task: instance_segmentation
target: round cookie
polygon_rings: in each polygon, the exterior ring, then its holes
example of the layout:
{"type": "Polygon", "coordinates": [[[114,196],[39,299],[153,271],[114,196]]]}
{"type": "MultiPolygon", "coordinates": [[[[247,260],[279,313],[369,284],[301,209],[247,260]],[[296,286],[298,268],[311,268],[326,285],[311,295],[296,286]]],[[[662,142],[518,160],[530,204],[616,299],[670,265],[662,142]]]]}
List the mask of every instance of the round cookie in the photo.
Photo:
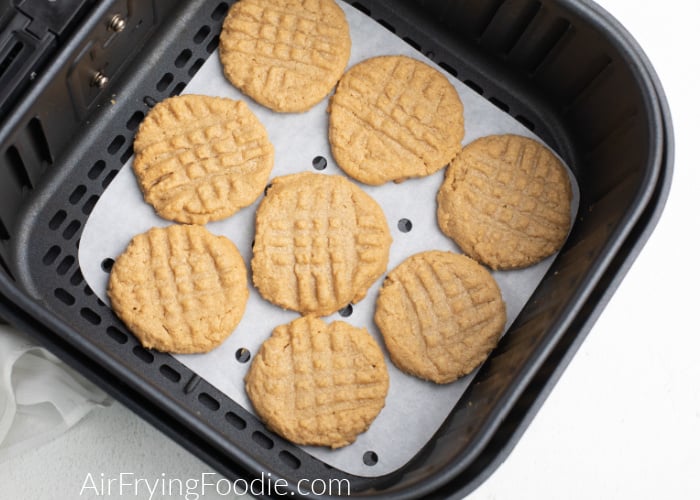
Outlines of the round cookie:
{"type": "Polygon", "coordinates": [[[389,384],[388,371],[380,348],[367,330],[354,327],[338,320],[328,325],[318,318],[302,317],[288,324],[277,327],[255,355],[245,379],[247,392],[255,410],[270,429],[294,443],[338,448],[354,442],[358,434],[365,432],[384,406],[389,384]]]}
{"type": "Polygon", "coordinates": [[[466,256],[442,251],[428,251],[411,256],[389,273],[379,293],[374,319],[381,332],[393,362],[402,371],[440,384],[449,383],[472,371],[483,362],[496,345],[505,326],[506,312],[499,288],[487,269],[466,256]]]}
{"type": "Polygon", "coordinates": [[[181,95],[164,100],[152,108],[141,124],[135,138],[133,167],[145,199],[161,217],[179,222],[201,224],[227,217],[253,202],[263,191],[273,166],[274,150],[265,129],[243,101],[199,95],[181,95]]]}
{"type": "Polygon", "coordinates": [[[108,294],[114,311],[145,347],[173,353],[197,353],[208,352],[222,343],[234,330],[243,316],[248,296],[246,266],[235,245],[225,237],[212,235],[204,226],[188,225],[172,225],[165,228],[154,228],[133,238],[124,253],[117,258],[112,268],[108,289],[108,294]]]}
{"type": "Polygon", "coordinates": [[[351,303],[362,299],[373,282],[386,270],[390,245],[392,241],[387,223],[380,206],[365,192],[342,176],[307,173],[301,173],[274,178],[256,213],[256,232],[251,265],[254,284],[265,299],[284,308],[319,316],[328,315],[351,303]]]}
{"type": "Polygon", "coordinates": [[[240,0],[232,5],[224,22],[220,38],[219,52],[225,76],[236,87],[259,103],[275,111],[284,112],[300,112],[308,110],[328,95],[341,76],[349,60],[351,43],[349,28],[343,10],[332,0],[240,0]]]}
{"type": "Polygon", "coordinates": [[[438,193],[438,223],[444,234],[453,239],[466,254],[493,269],[512,269],[525,267],[540,261],[559,250],[566,239],[570,225],[572,191],[567,171],[558,158],[537,141],[516,135],[485,136],[467,145],[446,170],[445,179],[438,193]]]}
{"type": "Polygon", "coordinates": [[[366,184],[379,185],[391,181],[400,181],[410,177],[420,177],[429,175],[444,167],[460,150],[464,132],[463,106],[457,91],[440,72],[421,62],[405,56],[382,56],[366,60],[352,67],[341,79],[330,103],[329,138],[333,156],[340,167],[351,177],[366,184]]]}

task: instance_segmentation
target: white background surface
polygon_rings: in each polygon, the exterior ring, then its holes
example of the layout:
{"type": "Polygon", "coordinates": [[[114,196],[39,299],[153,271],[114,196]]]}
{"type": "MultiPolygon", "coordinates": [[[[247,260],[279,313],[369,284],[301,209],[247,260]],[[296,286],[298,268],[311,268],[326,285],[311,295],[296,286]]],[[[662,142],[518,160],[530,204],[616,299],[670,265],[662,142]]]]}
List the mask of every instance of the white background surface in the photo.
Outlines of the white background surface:
{"type": "MultiPolygon", "coordinates": [[[[697,263],[700,223],[696,214],[700,181],[697,154],[700,110],[695,92],[700,82],[700,66],[697,55],[700,3],[690,0],[649,1],[645,0],[600,0],[601,4],[623,23],[644,48],[660,76],[672,108],[675,129],[676,151],[674,179],[669,201],[659,225],[615,295],[560,380],[510,456],[482,486],[469,496],[470,500],[501,499],[683,499],[700,498],[700,348],[700,327],[697,323],[699,270],[697,263]]],[[[87,474],[113,476],[125,471],[140,477],[196,477],[209,468],[116,403],[110,408],[97,410],[72,430],[47,445],[0,465],[0,498],[65,499],[93,497],[77,495],[87,474]]]]}

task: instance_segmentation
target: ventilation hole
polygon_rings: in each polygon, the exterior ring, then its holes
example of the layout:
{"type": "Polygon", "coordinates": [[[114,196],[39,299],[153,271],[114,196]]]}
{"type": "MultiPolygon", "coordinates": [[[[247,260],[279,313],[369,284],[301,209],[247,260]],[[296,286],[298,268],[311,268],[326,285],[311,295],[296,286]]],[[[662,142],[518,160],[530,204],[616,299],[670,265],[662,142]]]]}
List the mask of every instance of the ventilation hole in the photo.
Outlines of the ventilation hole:
{"type": "Polygon", "coordinates": [[[145,96],[143,100],[143,101],[149,108],[153,108],[157,103],[156,99],[150,96],[145,96]]]}
{"type": "Polygon", "coordinates": [[[218,46],[219,44],[219,36],[217,35],[210,40],[206,47],[206,51],[210,54],[214,52],[218,46]]]}
{"type": "Polygon", "coordinates": [[[393,33],[397,32],[396,31],[395,27],[392,25],[387,21],[383,19],[380,19],[376,21],[383,26],[388,30],[393,33]]]}
{"type": "Polygon", "coordinates": [[[245,429],[247,426],[246,421],[233,413],[229,412],[225,416],[226,420],[235,428],[241,430],[245,429]]]}
{"type": "Polygon", "coordinates": [[[78,220],[73,220],[65,229],[62,234],[62,235],[65,240],[69,240],[73,238],[73,236],[77,233],[80,228],[81,224],[78,220]]]}
{"type": "Polygon", "coordinates": [[[81,271],[79,267],[78,268],[71,276],[70,278],[70,282],[73,286],[77,286],[82,283],[84,279],[81,271]]]}
{"type": "Polygon", "coordinates": [[[61,250],[60,246],[53,245],[47,252],[42,259],[42,263],[47,266],[52,264],[60,254],[61,250]]]}
{"type": "Polygon", "coordinates": [[[425,52],[426,57],[427,57],[432,60],[435,56],[435,53],[433,51],[429,50],[425,52]]]}
{"type": "Polygon", "coordinates": [[[58,288],[54,290],[54,296],[59,300],[66,305],[71,306],[76,302],[75,297],[68,292],[62,288],[58,288]]]}
{"type": "Polygon", "coordinates": [[[9,240],[10,236],[9,232],[1,219],[0,221],[0,240],[9,240]]]}
{"type": "Polygon", "coordinates": [[[255,240],[254,238],[251,244],[251,248],[254,248],[255,244],[255,240]]]}
{"type": "Polygon", "coordinates": [[[420,44],[409,37],[404,37],[403,40],[411,46],[419,51],[421,50],[421,46],[420,44]]]}
{"type": "Polygon", "coordinates": [[[20,41],[16,41],[12,47],[7,53],[0,63],[0,77],[4,75],[7,70],[13,62],[22,51],[24,44],[20,41]]]}
{"type": "Polygon", "coordinates": [[[358,10],[362,12],[368,16],[371,16],[371,12],[370,9],[363,4],[359,2],[353,2],[352,5],[358,10]]]}
{"type": "Polygon", "coordinates": [[[71,268],[75,261],[74,257],[69,255],[64,258],[60,263],[57,268],[57,273],[62,276],[66,274],[71,268]]]}
{"type": "Polygon", "coordinates": [[[103,180],[102,182],[102,186],[105,190],[107,188],[119,171],[115,169],[110,171],[103,180]]]}
{"type": "Polygon", "coordinates": [[[327,160],[322,156],[317,156],[312,160],[312,164],[313,168],[320,171],[325,169],[327,166],[327,160]]]}
{"type": "Polygon", "coordinates": [[[201,404],[207,408],[213,411],[218,411],[220,407],[219,402],[215,398],[210,395],[206,393],[201,393],[198,395],[198,399],[201,404]]]}
{"type": "Polygon", "coordinates": [[[125,164],[134,153],[133,146],[129,146],[124,152],[120,158],[121,165],[125,164]]]}
{"type": "Polygon", "coordinates": [[[180,381],[181,377],[180,373],[168,365],[165,364],[160,366],[159,370],[162,375],[169,380],[176,383],[180,381]]]}
{"type": "Polygon", "coordinates": [[[506,112],[508,112],[510,108],[507,104],[500,100],[494,97],[490,97],[492,98],[489,98],[489,101],[502,110],[506,112]]]}
{"type": "Polygon", "coordinates": [[[39,153],[42,162],[51,163],[53,159],[50,151],[49,144],[43,129],[41,122],[37,117],[33,117],[29,122],[27,127],[35,151],[39,153]]]}
{"type": "Polygon", "coordinates": [[[82,210],[83,214],[88,215],[90,214],[97,202],[99,198],[100,197],[96,195],[92,195],[85,203],[82,208],[82,210]]]}
{"type": "Polygon", "coordinates": [[[409,219],[403,218],[398,221],[397,225],[399,230],[400,231],[404,233],[410,232],[412,229],[412,223],[409,219]]]}
{"type": "Polygon", "coordinates": [[[67,213],[63,210],[59,210],[54,215],[49,222],[49,228],[52,230],[57,230],[61,225],[67,217],[67,213]]]}
{"type": "Polygon", "coordinates": [[[107,328],[106,332],[110,338],[111,338],[115,341],[120,344],[125,344],[128,340],[128,335],[115,327],[111,326],[107,328]]]}
{"type": "Polygon", "coordinates": [[[162,92],[166,90],[173,81],[175,76],[171,73],[165,73],[157,83],[156,85],[156,89],[160,92],[162,92]]]}
{"type": "Polygon", "coordinates": [[[215,21],[220,21],[225,16],[228,11],[229,7],[227,3],[223,3],[218,4],[216,8],[214,10],[211,15],[211,18],[215,21]]]}
{"type": "Polygon", "coordinates": [[[88,173],[88,179],[94,180],[98,178],[105,169],[106,163],[102,160],[98,160],[91,168],[88,173]]]}
{"type": "Polygon", "coordinates": [[[301,461],[295,456],[286,450],[282,450],[279,454],[279,459],[293,470],[299,469],[301,465],[301,461]]]}
{"type": "Polygon", "coordinates": [[[85,295],[89,297],[90,296],[94,295],[94,293],[91,288],[87,285],[86,285],[83,290],[85,295]]]}
{"type": "Polygon", "coordinates": [[[101,265],[101,269],[106,273],[110,274],[115,261],[111,258],[106,258],[102,260],[101,265]]]}
{"type": "Polygon", "coordinates": [[[532,131],[535,131],[535,124],[523,116],[521,115],[517,115],[516,114],[515,119],[522,124],[527,128],[532,131]]]}
{"type": "Polygon", "coordinates": [[[149,364],[154,361],[154,357],[153,353],[149,351],[140,345],[136,345],[132,350],[133,353],[136,357],[149,364]]]}
{"type": "Polygon", "coordinates": [[[78,186],[77,186],[69,197],[69,202],[74,205],[76,205],[82,198],[86,192],[87,190],[85,186],[84,185],[80,185],[78,186]]]}
{"type": "Polygon", "coordinates": [[[353,312],[353,308],[352,304],[348,304],[348,305],[338,311],[339,315],[342,317],[347,317],[351,316],[353,312]]]}
{"type": "Polygon", "coordinates": [[[458,74],[457,70],[448,64],[444,62],[441,62],[437,64],[446,71],[453,76],[458,76],[458,74]]]}
{"type": "Polygon", "coordinates": [[[269,450],[273,448],[274,444],[273,440],[271,438],[259,431],[255,431],[252,435],[252,440],[262,447],[269,450]]]}
{"type": "Polygon", "coordinates": [[[117,153],[122,146],[123,146],[126,141],[125,137],[121,135],[119,135],[115,137],[111,143],[107,148],[107,150],[109,154],[113,154],[117,153]]]}
{"type": "Polygon", "coordinates": [[[189,69],[188,71],[188,75],[192,77],[193,76],[197,73],[205,61],[204,59],[200,58],[198,58],[192,65],[189,69]]]}
{"type": "Polygon", "coordinates": [[[32,188],[32,184],[24,162],[22,159],[18,149],[14,146],[10,146],[6,151],[6,158],[9,168],[19,185],[23,188],[32,188]]]}
{"type": "Polygon", "coordinates": [[[211,29],[209,26],[205,25],[200,28],[193,38],[194,43],[199,44],[205,40],[211,31],[211,29]]]}
{"type": "Polygon", "coordinates": [[[185,66],[192,56],[192,52],[188,49],[184,49],[177,57],[174,62],[174,64],[177,68],[181,68],[185,66]]]}
{"type": "Polygon", "coordinates": [[[368,451],[363,454],[363,461],[365,465],[372,466],[376,465],[378,462],[378,455],[373,451],[368,451]]]}
{"type": "Polygon", "coordinates": [[[99,325],[101,322],[101,317],[97,313],[92,310],[88,308],[82,308],[80,311],[80,315],[89,322],[94,325],[99,325]]]}
{"type": "Polygon", "coordinates": [[[464,80],[464,83],[474,91],[479,94],[483,96],[483,88],[474,82],[470,80],[466,79],[468,80],[464,80]]]}
{"type": "Polygon", "coordinates": [[[138,127],[144,118],[145,117],[144,113],[140,111],[135,111],[132,115],[127,122],[126,126],[129,131],[135,131],[138,127]]]}
{"type": "Polygon", "coordinates": [[[245,363],[250,360],[251,355],[249,350],[245,348],[240,348],[236,351],[235,355],[236,359],[241,363],[245,363]]]}
{"type": "Polygon", "coordinates": [[[179,82],[173,89],[171,93],[170,92],[170,97],[176,96],[180,94],[184,89],[186,87],[186,83],[184,82],[179,82]]]}

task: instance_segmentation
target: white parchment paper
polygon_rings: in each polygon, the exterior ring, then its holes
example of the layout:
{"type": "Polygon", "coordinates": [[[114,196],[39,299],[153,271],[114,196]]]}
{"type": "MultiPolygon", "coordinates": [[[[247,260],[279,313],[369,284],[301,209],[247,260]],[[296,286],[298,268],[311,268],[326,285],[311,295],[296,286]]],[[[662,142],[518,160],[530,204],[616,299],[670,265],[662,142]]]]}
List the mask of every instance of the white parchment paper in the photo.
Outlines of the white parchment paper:
{"type": "MultiPolygon", "coordinates": [[[[387,356],[390,378],[390,388],[385,407],[369,429],[351,445],[337,450],[306,446],[307,452],[334,467],[359,476],[373,477],[387,474],[403,466],[426,444],[450,412],[473,378],[473,374],[449,385],[441,386],[406,375],[395,368],[387,356]],[[365,465],[363,454],[373,451],[379,460],[373,465],[365,465]]],[[[322,156],[328,161],[324,174],[343,174],[332,159],[328,139],[327,98],[305,114],[279,114],[258,105],[242,94],[225,80],[217,54],[212,54],[183,92],[244,99],[266,127],[275,149],[275,163],[272,176],[314,170],[311,163],[315,157],[322,156]]],[[[114,259],[123,252],[132,237],[155,226],[165,226],[172,223],[158,217],[152,208],[144,202],[129,160],[98,201],[85,227],[80,243],[79,262],[86,281],[99,297],[108,304],[106,293],[108,277],[102,266],[104,259],[114,259]]],[[[444,170],[429,177],[376,187],[362,186],[382,207],[392,232],[393,242],[390,253],[389,271],[410,255],[426,250],[439,249],[459,252],[458,247],[438,230],[436,214],[436,193],[443,179],[444,170]],[[399,231],[398,221],[402,219],[410,220],[413,228],[408,232],[399,231]]],[[[352,49],[349,67],[372,56],[403,54],[422,60],[444,73],[458,91],[464,105],[466,144],[479,137],[492,134],[514,133],[536,138],[529,130],[433,63],[419,52],[366,16],[341,1],[351,29],[352,49]]],[[[236,360],[235,352],[240,348],[248,349],[253,355],[275,327],[299,317],[297,313],[285,311],[263,300],[251,284],[250,296],[244,316],[236,331],[217,349],[204,355],[179,355],[175,357],[253,414],[243,383],[250,361],[243,363],[236,360]]],[[[552,262],[552,257],[536,265],[522,270],[494,273],[507,305],[507,329],[524,305],[552,262]]],[[[229,237],[236,244],[249,266],[252,250],[255,212],[258,202],[225,220],[208,224],[209,231],[229,237]]],[[[342,317],[337,313],[326,318],[328,322],[340,319],[369,330],[383,347],[381,337],[372,320],[377,293],[383,279],[379,279],[349,317],[342,317]]],[[[574,193],[572,221],[578,206],[578,185],[570,173],[574,193]]]]}

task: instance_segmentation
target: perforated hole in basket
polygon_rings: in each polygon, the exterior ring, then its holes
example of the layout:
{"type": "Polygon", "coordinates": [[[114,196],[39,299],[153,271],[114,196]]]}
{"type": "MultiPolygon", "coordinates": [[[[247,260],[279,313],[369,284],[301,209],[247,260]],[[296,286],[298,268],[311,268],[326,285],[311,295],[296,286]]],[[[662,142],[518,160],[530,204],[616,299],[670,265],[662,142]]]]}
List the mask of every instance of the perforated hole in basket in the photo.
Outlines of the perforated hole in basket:
{"type": "Polygon", "coordinates": [[[245,348],[242,347],[237,350],[235,356],[237,361],[241,363],[246,363],[250,360],[251,356],[251,354],[249,350],[245,348]]]}
{"type": "Polygon", "coordinates": [[[403,233],[407,233],[411,231],[413,227],[413,225],[410,219],[404,218],[400,218],[397,224],[398,229],[403,233]]]}

